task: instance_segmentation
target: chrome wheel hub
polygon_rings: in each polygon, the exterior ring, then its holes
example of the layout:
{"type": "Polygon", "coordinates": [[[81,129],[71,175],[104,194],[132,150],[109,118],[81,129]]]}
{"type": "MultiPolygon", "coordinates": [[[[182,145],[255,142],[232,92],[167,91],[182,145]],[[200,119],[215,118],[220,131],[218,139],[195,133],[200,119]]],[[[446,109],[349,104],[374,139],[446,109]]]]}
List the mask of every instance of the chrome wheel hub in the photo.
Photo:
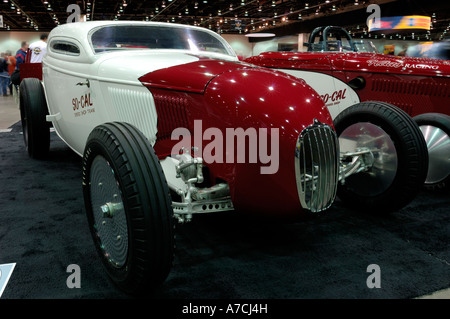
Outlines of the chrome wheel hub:
{"type": "Polygon", "coordinates": [[[367,122],[362,122],[351,125],[343,131],[339,138],[341,158],[345,158],[347,154],[355,154],[362,150],[368,150],[372,154],[370,160],[370,167],[364,171],[350,176],[346,179],[346,184],[357,194],[361,196],[375,196],[381,194],[389,188],[396,176],[398,163],[396,148],[390,136],[382,129],[378,126],[367,122]]]}
{"type": "Polygon", "coordinates": [[[439,183],[449,176],[450,172],[450,137],[441,129],[437,127],[429,125],[422,125],[420,128],[424,136],[427,145],[429,156],[429,164],[427,177],[425,183],[430,184],[439,183]]]}
{"type": "Polygon", "coordinates": [[[90,177],[90,183],[91,201],[94,218],[94,228],[104,255],[112,266],[119,268],[125,265],[127,259],[128,249],[128,227],[120,190],[115,174],[108,161],[103,156],[97,156],[92,163],[90,177]]]}

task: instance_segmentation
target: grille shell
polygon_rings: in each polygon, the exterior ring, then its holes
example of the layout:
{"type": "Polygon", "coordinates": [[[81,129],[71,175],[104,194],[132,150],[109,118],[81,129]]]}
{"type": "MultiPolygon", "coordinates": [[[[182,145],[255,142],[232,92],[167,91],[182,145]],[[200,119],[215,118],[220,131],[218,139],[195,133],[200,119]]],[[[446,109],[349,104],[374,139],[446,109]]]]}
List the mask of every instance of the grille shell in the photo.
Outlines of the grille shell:
{"type": "Polygon", "coordinates": [[[339,176],[339,148],[338,139],[336,134],[332,127],[314,120],[314,124],[304,129],[298,137],[295,153],[295,167],[297,187],[300,202],[303,208],[314,213],[320,212],[330,207],[334,202],[336,195],[339,176]]]}

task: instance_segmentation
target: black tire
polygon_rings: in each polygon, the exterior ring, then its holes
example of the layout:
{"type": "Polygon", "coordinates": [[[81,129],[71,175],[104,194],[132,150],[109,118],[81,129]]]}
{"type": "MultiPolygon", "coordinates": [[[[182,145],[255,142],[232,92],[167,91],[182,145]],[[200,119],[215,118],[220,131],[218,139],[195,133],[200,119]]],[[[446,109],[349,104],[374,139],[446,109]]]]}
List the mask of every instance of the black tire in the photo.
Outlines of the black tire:
{"type": "Polygon", "coordinates": [[[174,251],[174,223],[172,205],[168,186],[161,165],[150,143],[142,133],[131,125],[124,123],[109,123],[96,127],[89,136],[83,158],[83,192],[88,222],[95,245],[110,278],[125,292],[135,294],[151,290],[161,284],[167,277],[172,266],[174,251]],[[117,212],[107,211],[114,216],[105,216],[102,207],[105,203],[119,208],[117,212]]]}
{"type": "Polygon", "coordinates": [[[445,114],[435,113],[428,113],[415,116],[413,119],[420,127],[426,141],[429,157],[429,165],[427,177],[424,185],[426,189],[433,190],[446,189],[450,189],[450,165],[449,161],[450,151],[450,146],[449,142],[450,138],[450,116],[445,114]],[[428,128],[430,128],[432,132],[427,132],[428,128]]]}
{"type": "MultiPolygon", "coordinates": [[[[428,155],[426,145],[422,134],[418,126],[407,113],[392,105],[380,102],[369,101],[356,104],[346,109],[337,116],[334,122],[337,134],[340,138],[341,153],[344,147],[341,139],[345,130],[351,126],[356,127],[366,125],[382,133],[382,137],[391,144],[385,143],[379,149],[374,148],[375,163],[381,163],[390,161],[395,164],[377,169],[376,164],[367,172],[362,172],[349,176],[344,183],[339,183],[337,196],[345,203],[355,208],[380,213],[391,212],[402,208],[413,200],[421,188],[426,177],[428,165],[428,155]],[[389,155],[384,157],[384,152],[389,155]]],[[[361,139],[365,135],[359,135],[355,139],[361,139]]],[[[382,143],[374,138],[371,142],[382,143]]]]}
{"type": "Polygon", "coordinates": [[[22,127],[25,145],[30,158],[41,159],[45,158],[48,154],[50,146],[50,123],[46,121],[46,115],[48,115],[48,111],[44,91],[40,80],[36,78],[25,78],[20,85],[20,110],[22,127]]]}

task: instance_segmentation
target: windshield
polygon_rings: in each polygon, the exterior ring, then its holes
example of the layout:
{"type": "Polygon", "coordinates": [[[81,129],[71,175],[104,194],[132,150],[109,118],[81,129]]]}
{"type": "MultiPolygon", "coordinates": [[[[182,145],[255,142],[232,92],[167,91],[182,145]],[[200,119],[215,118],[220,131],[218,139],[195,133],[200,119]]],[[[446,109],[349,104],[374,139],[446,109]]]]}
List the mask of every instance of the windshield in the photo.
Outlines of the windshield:
{"type": "Polygon", "coordinates": [[[357,49],[357,52],[374,53],[378,53],[378,51],[376,47],[373,43],[372,41],[366,40],[354,40],[354,43],[357,49]]]}
{"type": "Polygon", "coordinates": [[[171,26],[151,25],[114,25],[112,26],[105,26],[95,30],[91,35],[91,43],[95,53],[101,53],[115,50],[158,49],[186,50],[198,52],[204,51],[228,55],[235,57],[235,55],[231,48],[223,41],[206,31],[189,28],[171,26]]]}

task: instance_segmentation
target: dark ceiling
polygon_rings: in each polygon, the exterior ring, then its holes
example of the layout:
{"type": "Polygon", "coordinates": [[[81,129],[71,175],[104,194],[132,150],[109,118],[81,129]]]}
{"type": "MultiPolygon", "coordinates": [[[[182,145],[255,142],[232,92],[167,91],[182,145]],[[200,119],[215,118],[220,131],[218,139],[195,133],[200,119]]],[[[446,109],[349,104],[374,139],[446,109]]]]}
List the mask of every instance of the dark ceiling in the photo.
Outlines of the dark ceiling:
{"type": "Polygon", "coordinates": [[[88,20],[123,20],[158,21],[171,22],[202,26],[223,34],[232,34],[260,32],[272,32],[279,36],[304,32],[309,32],[315,27],[321,25],[338,25],[348,28],[355,36],[363,35],[366,28],[366,20],[369,15],[366,11],[369,4],[380,4],[381,16],[398,16],[410,14],[436,16],[433,20],[433,28],[429,33],[429,37],[435,40],[446,35],[449,29],[450,21],[450,1],[420,0],[322,0],[318,1],[268,0],[236,0],[232,1],[220,0],[113,0],[0,0],[0,10],[3,17],[4,26],[3,31],[49,31],[59,24],[65,24],[69,15],[67,9],[70,4],[76,4],[80,7],[82,15],[86,14],[88,20]]]}

